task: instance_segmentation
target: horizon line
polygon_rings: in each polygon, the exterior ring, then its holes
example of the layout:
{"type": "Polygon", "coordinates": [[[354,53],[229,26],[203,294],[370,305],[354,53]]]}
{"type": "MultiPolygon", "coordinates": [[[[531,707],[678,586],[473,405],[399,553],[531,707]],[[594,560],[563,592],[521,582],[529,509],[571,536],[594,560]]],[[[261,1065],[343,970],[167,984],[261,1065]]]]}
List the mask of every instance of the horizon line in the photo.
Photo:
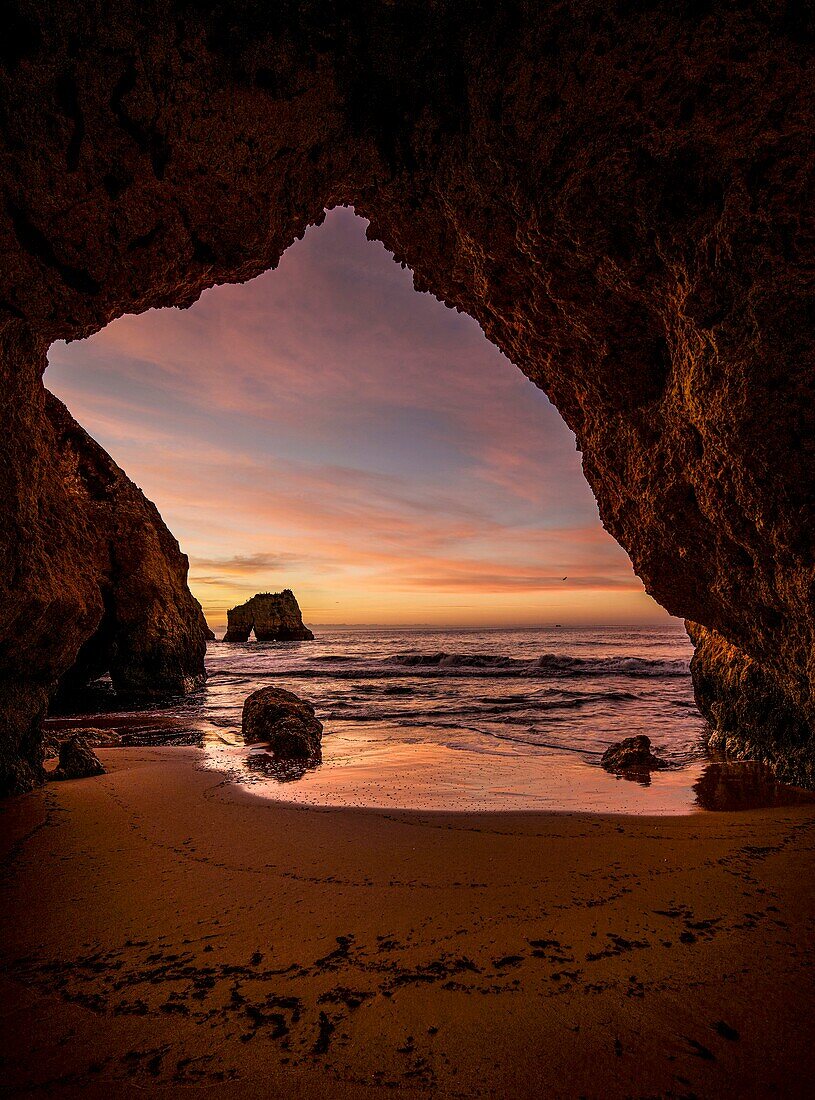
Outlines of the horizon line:
{"type": "Polygon", "coordinates": [[[577,623],[503,624],[490,623],[486,624],[422,623],[343,622],[325,623],[311,621],[311,627],[318,629],[328,629],[347,628],[352,629],[413,630],[474,630],[516,630],[520,631],[551,630],[570,630],[574,629],[593,630],[630,628],[659,630],[675,625],[680,628],[683,621],[673,615],[666,623],[657,623],[652,621],[640,622],[623,621],[616,623],[577,623]]]}

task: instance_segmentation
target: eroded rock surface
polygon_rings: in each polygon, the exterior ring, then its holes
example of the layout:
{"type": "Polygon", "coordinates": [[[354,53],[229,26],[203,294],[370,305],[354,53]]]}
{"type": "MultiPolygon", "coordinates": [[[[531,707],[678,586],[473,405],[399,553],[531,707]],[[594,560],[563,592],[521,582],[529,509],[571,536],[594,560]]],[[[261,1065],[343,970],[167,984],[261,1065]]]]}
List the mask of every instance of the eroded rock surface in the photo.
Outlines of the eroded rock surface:
{"type": "Polygon", "coordinates": [[[713,752],[731,759],[757,761],[770,766],[778,777],[786,782],[806,787],[815,787],[815,746],[810,725],[806,719],[805,685],[801,685],[805,699],[790,697],[787,678],[777,676],[765,665],[751,659],[716,632],[688,622],[688,630],[696,648],[690,666],[696,701],[709,726],[708,746],[713,752]]]}
{"type": "Polygon", "coordinates": [[[313,640],[314,636],[311,630],[304,626],[300,609],[292,590],[286,589],[278,593],[258,593],[245,603],[229,610],[227,631],[222,640],[229,642],[246,642],[254,630],[256,641],[292,641],[313,640]]]}
{"type": "Polygon", "coordinates": [[[68,729],[50,730],[43,736],[43,757],[45,761],[59,757],[62,744],[78,736],[88,747],[116,747],[121,745],[122,737],[117,731],[90,727],[73,728],[68,729]]]}
{"type": "Polygon", "coordinates": [[[645,772],[666,768],[665,762],[656,757],[651,750],[651,742],[649,737],[645,735],[638,735],[621,741],[610,746],[602,755],[601,764],[607,770],[617,773],[622,773],[630,771],[645,772]]]}
{"type": "Polygon", "coordinates": [[[23,407],[8,406],[13,428],[19,431],[12,457],[0,473],[13,512],[26,520],[21,531],[3,530],[4,567],[0,581],[0,605],[5,610],[0,623],[0,706],[3,724],[0,740],[0,790],[21,790],[43,777],[40,725],[50,700],[59,689],[64,696],[108,671],[118,692],[142,695],[178,694],[192,690],[204,681],[204,619],[187,586],[187,561],[153,505],[73,419],[63,405],[37,382],[23,407]]]}
{"type": "Polygon", "coordinates": [[[242,716],[242,729],[244,740],[247,744],[267,744],[271,755],[278,760],[319,760],[321,756],[322,723],[316,718],[313,705],[295,694],[278,688],[270,687],[253,692],[245,701],[242,716]]]}
{"type": "MultiPolygon", "coordinates": [[[[0,552],[7,581],[1,605],[0,672],[6,770],[35,755],[43,686],[66,672],[80,643],[95,635],[103,613],[99,584],[82,570],[85,536],[42,416],[39,378],[51,340],[87,336],[121,313],[193,302],[206,286],[260,274],[331,205],[350,204],[371,221],[369,231],[414,271],[415,285],[476,318],[489,338],[550,396],[574,431],[604,524],[628,551],[649,592],[671,611],[717,632],[732,648],[731,661],[748,660],[776,684],[810,739],[815,711],[813,544],[813,168],[813,9],[779,0],[747,6],[720,2],[643,5],[592,0],[567,4],[380,3],[263,5],[252,2],[125,0],[103,18],[81,0],[17,0],[8,5],[0,62],[0,124],[4,140],[0,218],[0,353],[5,408],[0,475],[6,512],[0,552]],[[60,587],[30,579],[42,570],[43,531],[61,548],[60,587]],[[38,641],[15,651],[24,620],[38,641]],[[66,622],[71,643],[56,637],[66,622]]],[[[740,713],[756,739],[772,737],[740,713]]]]}
{"type": "Polygon", "coordinates": [[[59,762],[57,767],[50,775],[51,780],[69,780],[87,778],[104,774],[106,770],[101,762],[83,738],[79,736],[73,736],[61,744],[59,750],[59,762]]]}
{"type": "Polygon", "coordinates": [[[71,669],[62,680],[62,688],[85,683],[108,671],[115,688],[123,693],[143,695],[185,694],[199,686],[205,679],[203,659],[207,628],[199,603],[192,597],[187,584],[188,561],[154,506],[95,441],[74,421],[63,404],[46,390],[46,413],[56,432],[58,448],[73,495],[80,500],[83,513],[97,538],[98,576],[105,611],[95,633],[83,644],[71,669]]]}

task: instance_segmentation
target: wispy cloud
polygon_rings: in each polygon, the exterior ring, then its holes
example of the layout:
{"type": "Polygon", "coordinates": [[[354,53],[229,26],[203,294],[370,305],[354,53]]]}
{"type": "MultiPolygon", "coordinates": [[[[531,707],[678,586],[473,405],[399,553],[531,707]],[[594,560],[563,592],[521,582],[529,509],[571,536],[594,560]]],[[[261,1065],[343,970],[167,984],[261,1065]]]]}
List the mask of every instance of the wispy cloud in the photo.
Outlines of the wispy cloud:
{"type": "Polygon", "coordinates": [[[261,571],[271,571],[275,572],[301,564],[304,559],[294,554],[274,554],[263,552],[259,552],[252,554],[227,558],[193,558],[193,564],[199,569],[214,568],[224,574],[241,576],[248,573],[252,574],[261,571]]]}

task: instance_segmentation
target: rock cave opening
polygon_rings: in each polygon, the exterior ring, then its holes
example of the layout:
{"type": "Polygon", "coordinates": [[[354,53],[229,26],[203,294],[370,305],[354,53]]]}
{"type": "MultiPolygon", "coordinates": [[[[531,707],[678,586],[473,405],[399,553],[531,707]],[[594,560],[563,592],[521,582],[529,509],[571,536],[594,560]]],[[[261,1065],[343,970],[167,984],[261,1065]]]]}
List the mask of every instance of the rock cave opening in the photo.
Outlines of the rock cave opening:
{"type": "MultiPolygon", "coordinates": [[[[670,618],[646,595],[621,547],[603,529],[571,433],[547,398],[488,342],[476,323],[414,289],[412,275],[366,235],[367,223],[349,208],[339,208],[287,250],[277,269],[242,286],[215,288],[187,311],[163,310],[121,318],[87,340],[52,346],[44,380],[146,492],[190,559],[189,585],[217,636],[230,643],[310,638],[289,585],[305,600],[306,618],[326,628],[366,615],[373,624],[437,622],[447,626],[670,625],[670,618]],[[287,588],[269,600],[291,600],[293,608],[263,605],[271,585],[287,588]]],[[[109,593],[106,616],[62,682],[54,705],[61,714],[79,713],[94,698],[87,681],[109,672],[116,694],[129,708],[139,703],[140,686],[121,674],[114,601],[109,593]]],[[[97,704],[111,706],[111,697],[101,691],[97,704]]]]}
{"type": "Polygon", "coordinates": [[[188,306],[214,284],[243,282],[276,266],[289,245],[336,206],[353,206],[416,283],[477,322],[492,343],[551,399],[575,435],[604,526],[627,551],[647,590],[667,611],[690,621],[698,702],[727,751],[769,761],[784,777],[813,782],[813,547],[811,339],[811,60],[807,27],[778,10],[636,9],[482,7],[461,19],[455,2],[414,23],[376,5],[353,20],[308,4],[276,18],[208,5],[186,7],[168,22],[148,5],[124,5],[101,27],[79,3],[24,3],[2,60],[3,125],[8,148],[0,229],[4,257],[2,308],[4,563],[0,696],[5,720],[2,788],[23,789],[39,776],[38,726],[55,686],[99,627],[116,576],[116,619],[130,681],[188,691],[203,675],[204,626],[186,584],[186,562],[155,508],[40,384],[52,343],[88,337],[117,317],[167,305],[188,306]]]}
{"type": "Polygon", "coordinates": [[[0,41],[0,812],[3,822],[3,1080],[16,1093],[370,1096],[383,1089],[437,1096],[805,1096],[812,1092],[815,763],[815,201],[815,5],[796,0],[636,2],[629,0],[277,0],[5,0],[0,41]]]}

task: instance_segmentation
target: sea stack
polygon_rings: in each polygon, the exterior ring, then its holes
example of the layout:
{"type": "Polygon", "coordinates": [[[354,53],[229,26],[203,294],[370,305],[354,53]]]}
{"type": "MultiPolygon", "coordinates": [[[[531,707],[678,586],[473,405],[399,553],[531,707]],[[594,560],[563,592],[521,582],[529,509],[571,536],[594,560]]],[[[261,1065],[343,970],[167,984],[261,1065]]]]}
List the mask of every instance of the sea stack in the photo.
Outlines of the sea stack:
{"type": "Polygon", "coordinates": [[[227,630],[223,640],[227,642],[246,642],[253,630],[258,641],[300,641],[313,640],[314,635],[304,624],[299,606],[292,590],[286,589],[278,593],[259,593],[243,604],[229,610],[227,630]]]}

